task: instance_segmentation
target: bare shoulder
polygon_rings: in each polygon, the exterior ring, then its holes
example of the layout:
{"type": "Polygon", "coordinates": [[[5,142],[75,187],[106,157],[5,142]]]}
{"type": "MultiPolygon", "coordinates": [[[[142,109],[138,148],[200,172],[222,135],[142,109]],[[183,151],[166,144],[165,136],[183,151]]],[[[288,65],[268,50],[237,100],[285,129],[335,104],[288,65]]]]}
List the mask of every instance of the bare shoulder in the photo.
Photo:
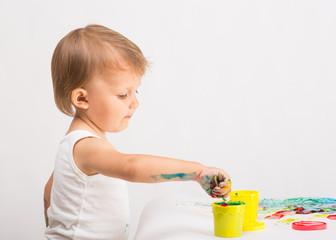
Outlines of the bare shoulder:
{"type": "Polygon", "coordinates": [[[90,151],[94,151],[94,152],[105,149],[116,150],[113,145],[109,142],[107,140],[95,137],[86,137],[77,141],[74,147],[74,151],[89,153],[90,151]]]}
{"type": "Polygon", "coordinates": [[[104,139],[93,137],[86,137],[76,142],[74,146],[73,153],[74,160],[77,166],[82,171],[88,175],[93,175],[98,173],[89,167],[93,161],[96,161],[102,157],[110,154],[117,153],[117,151],[113,145],[111,143],[104,139]]]}

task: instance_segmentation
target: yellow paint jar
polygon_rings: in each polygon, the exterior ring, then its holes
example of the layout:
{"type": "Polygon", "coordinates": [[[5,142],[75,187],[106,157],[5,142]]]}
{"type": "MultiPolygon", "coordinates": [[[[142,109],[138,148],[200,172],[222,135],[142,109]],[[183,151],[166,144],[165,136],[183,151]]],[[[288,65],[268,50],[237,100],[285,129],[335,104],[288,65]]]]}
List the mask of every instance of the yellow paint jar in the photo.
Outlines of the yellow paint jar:
{"type": "Polygon", "coordinates": [[[216,236],[223,237],[238,237],[242,235],[243,217],[244,217],[245,203],[239,202],[229,201],[228,205],[223,206],[220,201],[212,203],[212,207],[214,219],[214,232],[216,236]]]}
{"type": "Polygon", "coordinates": [[[265,229],[265,223],[261,222],[257,222],[258,207],[259,197],[259,192],[257,191],[252,191],[243,190],[239,191],[234,191],[230,193],[230,200],[235,201],[240,201],[245,203],[246,204],[243,224],[243,231],[253,231],[265,229]]]}

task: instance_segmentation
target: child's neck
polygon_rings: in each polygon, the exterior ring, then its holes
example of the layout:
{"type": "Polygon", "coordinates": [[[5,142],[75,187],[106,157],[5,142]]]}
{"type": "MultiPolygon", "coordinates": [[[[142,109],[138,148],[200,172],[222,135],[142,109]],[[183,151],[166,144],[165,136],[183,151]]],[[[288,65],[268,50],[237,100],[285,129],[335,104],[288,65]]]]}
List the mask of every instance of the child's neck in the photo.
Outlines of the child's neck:
{"type": "Polygon", "coordinates": [[[106,139],[105,131],[104,131],[100,129],[91,121],[85,116],[86,115],[82,116],[76,114],[71,123],[68,131],[67,134],[75,130],[86,130],[91,132],[100,137],[104,139],[106,139]]]}

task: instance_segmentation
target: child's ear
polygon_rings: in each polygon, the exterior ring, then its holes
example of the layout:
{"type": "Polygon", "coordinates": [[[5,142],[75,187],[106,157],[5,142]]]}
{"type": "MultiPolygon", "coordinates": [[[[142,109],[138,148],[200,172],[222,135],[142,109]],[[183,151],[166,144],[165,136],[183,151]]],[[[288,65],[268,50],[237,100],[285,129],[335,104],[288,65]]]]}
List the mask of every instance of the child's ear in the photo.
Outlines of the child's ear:
{"type": "Polygon", "coordinates": [[[71,99],[73,104],[76,108],[84,109],[85,110],[89,108],[88,98],[87,100],[88,95],[86,90],[82,88],[78,88],[74,90],[73,90],[71,95],[71,99]]]}

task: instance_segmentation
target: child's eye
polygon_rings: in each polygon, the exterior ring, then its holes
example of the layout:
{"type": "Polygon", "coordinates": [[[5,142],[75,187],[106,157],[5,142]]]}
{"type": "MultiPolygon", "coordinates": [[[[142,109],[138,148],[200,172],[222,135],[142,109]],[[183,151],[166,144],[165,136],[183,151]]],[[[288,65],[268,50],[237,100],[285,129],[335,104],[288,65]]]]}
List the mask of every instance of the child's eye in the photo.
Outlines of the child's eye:
{"type": "MultiPolygon", "coordinates": [[[[117,96],[122,99],[127,97],[128,95],[128,93],[120,95],[117,96]]],[[[135,92],[137,95],[139,93],[137,89],[135,92]]]]}
{"type": "Polygon", "coordinates": [[[118,97],[122,98],[126,98],[127,96],[127,94],[122,94],[124,95],[118,95],[118,97]]]}

